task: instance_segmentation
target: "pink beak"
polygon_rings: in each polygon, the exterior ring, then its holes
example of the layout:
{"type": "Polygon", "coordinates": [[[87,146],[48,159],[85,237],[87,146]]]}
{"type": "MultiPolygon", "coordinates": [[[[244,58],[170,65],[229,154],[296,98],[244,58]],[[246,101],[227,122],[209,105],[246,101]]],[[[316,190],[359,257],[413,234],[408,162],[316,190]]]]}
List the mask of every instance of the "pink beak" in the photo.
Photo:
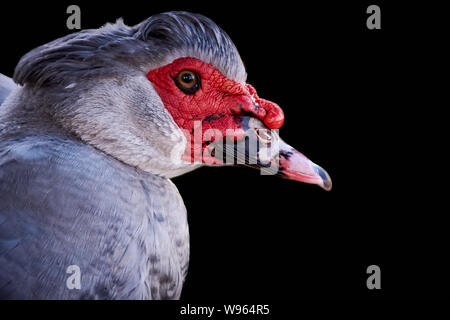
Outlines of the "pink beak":
{"type": "MultiPolygon", "coordinates": [[[[331,178],[325,170],[311,161],[298,151],[283,141],[279,136],[277,130],[270,130],[259,120],[252,117],[245,116],[240,118],[246,139],[241,139],[235,144],[234,140],[231,136],[230,142],[221,144],[216,141],[209,146],[209,150],[216,150],[215,157],[222,157],[224,154],[234,159],[233,164],[244,165],[259,169],[263,175],[277,175],[283,178],[317,185],[328,191],[332,188],[331,178]],[[248,145],[257,146],[253,148],[248,148],[248,145]]],[[[226,163],[230,164],[232,162],[228,161],[226,163]]]]}
{"type": "Polygon", "coordinates": [[[279,149],[280,147],[279,156],[279,171],[278,175],[284,178],[301,182],[319,185],[319,186],[328,191],[332,189],[332,182],[330,177],[324,169],[314,163],[297,150],[285,143],[280,139],[279,149]]]}

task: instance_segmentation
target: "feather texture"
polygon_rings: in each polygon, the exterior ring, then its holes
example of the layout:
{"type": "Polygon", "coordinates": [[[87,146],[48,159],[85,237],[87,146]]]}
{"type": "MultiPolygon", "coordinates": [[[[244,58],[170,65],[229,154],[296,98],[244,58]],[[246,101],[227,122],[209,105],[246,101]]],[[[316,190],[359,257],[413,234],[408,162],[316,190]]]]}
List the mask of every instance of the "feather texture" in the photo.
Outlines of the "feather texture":
{"type": "Polygon", "coordinates": [[[0,74],[0,105],[2,104],[5,99],[6,101],[6,99],[13,89],[14,90],[17,86],[13,81],[11,78],[7,77],[2,74],[0,74]]]}
{"type": "Polygon", "coordinates": [[[153,175],[125,165],[95,149],[78,141],[62,136],[51,135],[25,138],[12,144],[2,140],[0,153],[0,298],[20,299],[170,299],[179,297],[188,265],[189,243],[185,208],[176,187],[167,179],[153,175]],[[67,269],[71,265],[78,265],[81,271],[81,290],[69,290],[66,285],[67,269]]]}

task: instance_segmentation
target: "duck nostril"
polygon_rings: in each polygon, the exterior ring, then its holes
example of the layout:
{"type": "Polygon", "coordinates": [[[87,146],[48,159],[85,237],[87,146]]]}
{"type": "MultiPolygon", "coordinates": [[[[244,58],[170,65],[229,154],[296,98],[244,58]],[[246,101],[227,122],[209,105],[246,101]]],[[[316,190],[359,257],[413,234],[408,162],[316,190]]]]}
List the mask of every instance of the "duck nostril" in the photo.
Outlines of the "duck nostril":
{"type": "Polygon", "coordinates": [[[260,128],[256,128],[255,130],[255,134],[257,135],[259,142],[261,142],[265,144],[270,144],[272,140],[272,137],[270,133],[267,132],[269,131],[268,129],[260,128]]]}

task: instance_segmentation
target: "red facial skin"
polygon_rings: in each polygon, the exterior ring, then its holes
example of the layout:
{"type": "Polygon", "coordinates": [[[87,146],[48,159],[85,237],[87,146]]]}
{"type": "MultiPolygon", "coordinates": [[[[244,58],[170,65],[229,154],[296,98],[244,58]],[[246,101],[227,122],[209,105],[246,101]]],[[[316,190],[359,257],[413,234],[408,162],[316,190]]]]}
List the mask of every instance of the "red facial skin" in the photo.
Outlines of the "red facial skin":
{"type": "MultiPolygon", "coordinates": [[[[251,85],[239,83],[227,78],[212,66],[198,59],[186,57],[177,59],[167,65],[151,71],[147,75],[165,106],[179,127],[191,133],[191,141],[195,140],[193,134],[195,121],[202,121],[202,141],[204,137],[203,133],[209,129],[219,130],[224,138],[228,129],[236,130],[235,139],[239,139],[244,133],[241,123],[235,116],[247,114],[262,120],[269,129],[279,129],[284,123],[284,114],[280,107],[275,103],[259,98],[255,90],[251,85]],[[193,94],[186,94],[176,86],[174,79],[181,70],[194,70],[200,75],[201,88],[193,94]]],[[[191,144],[193,149],[195,144],[191,144]]]]}

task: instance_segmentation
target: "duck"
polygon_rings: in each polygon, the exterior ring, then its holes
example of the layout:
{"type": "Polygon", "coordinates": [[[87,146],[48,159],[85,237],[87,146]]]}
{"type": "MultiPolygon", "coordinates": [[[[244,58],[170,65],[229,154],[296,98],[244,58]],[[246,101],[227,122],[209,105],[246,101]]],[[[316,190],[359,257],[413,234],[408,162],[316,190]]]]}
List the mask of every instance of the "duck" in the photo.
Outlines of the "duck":
{"type": "Polygon", "coordinates": [[[172,178],[206,166],[248,166],[284,178],[317,185],[326,190],[331,190],[331,180],[326,171],[279,138],[279,130],[284,124],[284,113],[276,103],[260,98],[255,88],[247,82],[247,73],[237,49],[228,35],[210,19],[200,14],[181,11],[174,11],[153,15],[135,26],[128,26],[121,20],[97,29],[88,29],[75,32],[31,50],[20,59],[12,79],[1,75],[0,84],[0,299],[132,299],[179,299],[189,266],[189,231],[186,208],[172,178]],[[68,285],[77,278],[78,285],[68,285]]]}

